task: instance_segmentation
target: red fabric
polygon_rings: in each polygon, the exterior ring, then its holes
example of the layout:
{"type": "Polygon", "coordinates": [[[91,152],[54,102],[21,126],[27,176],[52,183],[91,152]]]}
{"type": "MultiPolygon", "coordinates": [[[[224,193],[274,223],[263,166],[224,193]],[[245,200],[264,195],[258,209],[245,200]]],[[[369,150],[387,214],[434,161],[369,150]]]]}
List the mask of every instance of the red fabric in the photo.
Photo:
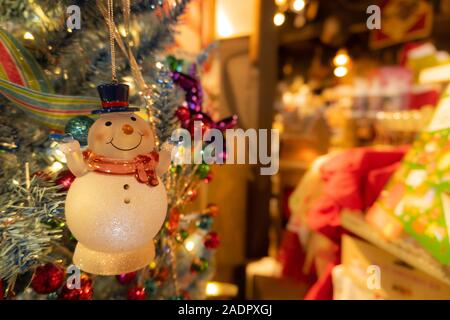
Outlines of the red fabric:
{"type": "Polygon", "coordinates": [[[283,233],[283,237],[280,249],[278,253],[278,260],[282,265],[282,272],[283,276],[291,278],[304,283],[306,282],[311,283],[314,281],[312,275],[305,275],[302,270],[299,266],[303,266],[305,262],[305,253],[299,241],[298,234],[287,230],[283,233]]]}
{"type": "Polygon", "coordinates": [[[155,171],[159,161],[159,155],[157,151],[153,151],[147,154],[139,155],[132,160],[114,159],[104,157],[96,154],[89,150],[83,152],[84,158],[89,168],[95,171],[107,174],[127,175],[134,174],[138,182],[147,184],[150,186],[157,186],[159,183],[158,178],[155,171]]]}
{"type": "Polygon", "coordinates": [[[400,52],[399,57],[400,57],[399,61],[400,65],[405,66],[408,60],[408,56],[410,52],[411,51],[423,45],[425,43],[423,42],[410,42],[405,44],[400,52]]]}
{"type": "Polygon", "coordinates": [[[391,176],[400,166],[400,162],[396,162],[390,165],[370,171],[367,177],[367,185],[366,190],[364,194],[366,207],[367,208],[371,207],[375,202],[378,196],[386,184],[389,180],[391,176]]]}
{"type": "Polygon", "coordinates": [[[331,300],[333,296],[332,276],[331,276],[333,268],[336,266],[336,263],[330,263],[327,267],[321,278],[319,278],[317,282],[312,286],[305,296],[305,300],[331,300]]]}
{"type": "MultiPolygon", "coordinates": [[[[322,190],[322,194],[309,211],[307,217],[307,221],[309,228],[326,236],[335,243],[339,245],[343,231],[340,219],[341,209],[365,210],[373,204],[408,149],[404,147],[389,151],[378,151],[372,148],[366,148],[352,149],[339,154],[329,160],[322,165],[321,174],[325,184],[322,190]]],[[[309,299],[332,299],[332,290],[327,290],[331,284],[331,271],[323,274],[307,295],[309,299]]],[[[340,255],[336,254],[336,264],[340,263],[340,255]]],[[[329,267],[332,269],[333,262],[329,267]]]]}
{"type": "Polygon", "coordinates": [[[437,105],[439,98],[439,92],[435,90],[424,91],[426,92],[416,93],[412,93],[410,94],[409,105],[409,109],[420,109],[423,107],[428,105],[435,106],[437,105]]]}
{"type": "Polygon", "coordinates": [[[321,170],[321,174],[325,184],[322,190],[322,194],[317,200],[308,213],[307,221],[310,228],[325,235],[338,244],[342,233],[340,221],[340,213],[342,209],[364,210],[370,206],[381,191],[384,186],[378,182],[368,179],[372,171],[388,166],[400,161],[405,153],[405,147],[390,151],[378,151],[371,148],[359,148],[340,153],[323,164],[321,170]],[[372,199],[369,203],[367,199],[372,199]]]}

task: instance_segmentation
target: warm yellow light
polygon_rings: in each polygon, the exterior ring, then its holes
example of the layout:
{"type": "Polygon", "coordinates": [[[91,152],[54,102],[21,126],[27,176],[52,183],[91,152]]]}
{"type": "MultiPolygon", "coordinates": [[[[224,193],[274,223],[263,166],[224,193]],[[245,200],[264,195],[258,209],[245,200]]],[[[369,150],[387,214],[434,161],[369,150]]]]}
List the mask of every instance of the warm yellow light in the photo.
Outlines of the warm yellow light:
{"type": "Polygon", "coordinates": [[[234,32],[233,26],[232,25],[229,19],[225,13],[226,12],[220,11],[219,11],[217,20],[217,24],[216,29],[217,27],[217,33],[220,38],[228,38],[232,36],[234,32]]]}
{"type": "Polygon", "coordinates": [[[127,35],[127,31],[125,27],[123,26],[125,25],[119,25],[118,28],[119,33],[124,37],[128,36],[127,35]]]}
{"type": "Polygon", "coordinates": [[[273,21],[276,26],[280,26],[284,24],[285,20],[285,16],[284,13],[280,12],[277,12],[274,16],[273,21]]]}
{"type": "Polygon", "coordinates": [[[32,33],[28,32],[25,32],[23,36],[24,39],[27,40],[33,40],[35,39],[32,33]]]}
{"type": "Polygon", "coordinates": [[[305,7],[305,1],[303,0],[295,0],[292,5],[292,9],[297,12],[298,12],[302,11],[305,7]]]}
{"type": "Polygon", "coordinates": [[[195,247],[195,243],[192,241],[186,241],[184,245],[187,251],[191,252],[193,251],[195,247]]]}
{"type": "Polygon", "coordinates": [[[343,66],[340,66],[334,69],[334,75],[337,77],[342,78],[340,77],[344,77],[348,74],[348,70],[347,67],[343,66]]]}
{"type": "Polygon", "coordinates": [[[59,162],[58,161],[54,162],[50,167],[50,170],[55,173],[59,171],[63,168],[63,165],[59,162]]]}
{"type": "Polygon", "coordinates": [[[208,282],[206,288],[206,294],[209,296],[217,296],[219,292],[219,288],[217,284],[212,282],[208,282]]]}
{"type": "Polygon", "coordinates": [[[206,286],[206,290],[205,291],[207,296],[212,297],[233,297],[237,296],[238,292],[238,289],[236,285],[230,283],[214,282],[208,282],[206,286]]]}
{"type": "Polygon", "coordinates": [[[275,4],[278,6],[285,6],[287,2],[287,0],[275,0],[275,4]]]}
{"type": "Polygon", "coordinates": [[[67,32],[71,33],[74,31],[70,28],[67,28],[67,32]]]}
{"type": "Polygon", "coordinates": [[[66,163],[67,162],[65,154],[59,149],[57,148],[53,150],[53,155],[56,160],[57,161],[62,163],[66,163]]]}
{"type": "Polygon", "coordinates": [[[347,64],[349,60],[349,57],[347,55],[341,54],[337,56],[336,56],[334,60],[334,64],[338,66],[341,66],[347,64]]]}
{"type": "Polygon", "coordinates": [[[350,59],[350,58],[346,50],[339,50],[333,61],[333,63],[337,66],[343,66],[349,63],[350,59]]]}

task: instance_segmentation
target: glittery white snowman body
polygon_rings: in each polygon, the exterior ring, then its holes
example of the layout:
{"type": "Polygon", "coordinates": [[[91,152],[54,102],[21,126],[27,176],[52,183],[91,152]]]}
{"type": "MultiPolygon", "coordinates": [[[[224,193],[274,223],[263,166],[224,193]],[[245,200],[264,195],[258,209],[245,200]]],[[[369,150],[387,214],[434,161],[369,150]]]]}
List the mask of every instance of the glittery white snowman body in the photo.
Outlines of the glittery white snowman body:
{"type": "MultiPolygon", "coordinates": [[[[133,174],[122,175],[97,172],[87,169],[79,151],[66,151],[69,167],[77,177],[69,189],[66,201],[65,211],[67,224],[78,242],[74,257],[74,263],[86,272],[108,275],[130,272],[141,268],[151,262],[154,257],[153,239],[160,229],[165,219],[167,208],[167,193],[161,181],[155,186],[139,182],[133,174]]],[[[93,125],[89,131],[88,142],[89,149],[96,154],[109,159],[132,160],[138,155],[149,154],[154,148],[153,136],[148,124],[136,115],[128,112],[102,115],[93,125]]]]}

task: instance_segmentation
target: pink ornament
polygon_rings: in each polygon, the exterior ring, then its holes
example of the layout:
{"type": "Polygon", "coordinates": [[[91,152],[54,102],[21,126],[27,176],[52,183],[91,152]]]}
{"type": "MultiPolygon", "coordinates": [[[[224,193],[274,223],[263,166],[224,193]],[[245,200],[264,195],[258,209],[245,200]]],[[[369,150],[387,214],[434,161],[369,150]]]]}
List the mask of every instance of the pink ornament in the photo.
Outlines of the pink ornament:
{"type": "Polygon", "coordinates": [[[238,118],[236,115],[233,115],[233,116],[223,119],[214,124],[214,128],[218,129],[222,131],[226,131],[225,130],[234,128],[237,124],[238,118]]]}

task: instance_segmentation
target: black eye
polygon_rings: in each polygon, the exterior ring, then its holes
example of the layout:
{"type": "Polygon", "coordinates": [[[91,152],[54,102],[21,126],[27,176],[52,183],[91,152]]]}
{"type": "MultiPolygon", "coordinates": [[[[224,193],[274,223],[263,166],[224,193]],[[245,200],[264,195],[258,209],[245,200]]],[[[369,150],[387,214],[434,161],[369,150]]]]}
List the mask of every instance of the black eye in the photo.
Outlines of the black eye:
{"type": "Polygon", "coordinates": [[[112,124],[112,122],[108,121],[105,123],[105,126],[111,126],[112,124]]]}
{"type": "Polygon", "coordinates": [[[132,122],[133,121],[136,121],[136,118],[135,117],[131,117],[132,122]]]}

